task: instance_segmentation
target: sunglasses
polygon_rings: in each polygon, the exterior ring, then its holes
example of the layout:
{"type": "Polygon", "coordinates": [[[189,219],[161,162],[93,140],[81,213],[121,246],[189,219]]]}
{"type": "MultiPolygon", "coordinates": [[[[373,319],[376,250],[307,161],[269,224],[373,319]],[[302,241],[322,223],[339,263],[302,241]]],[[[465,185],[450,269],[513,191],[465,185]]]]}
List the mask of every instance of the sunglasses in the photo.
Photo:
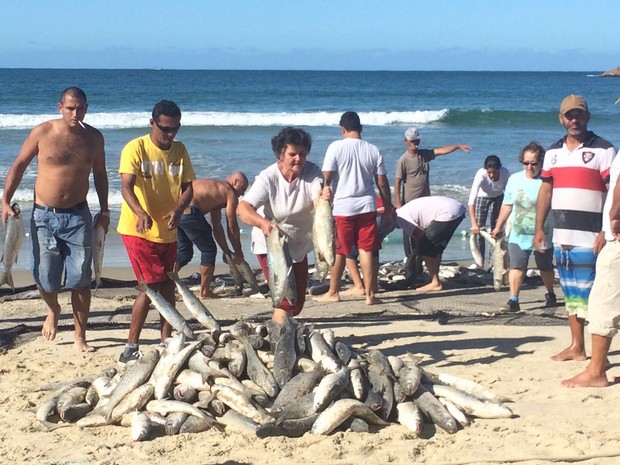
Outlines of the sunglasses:
{"type": "Polygon", "coordinates": [[[523,161],[522,164],[528,166],[534,166],[534,167],[539,165],[539,162],[529,161],[523,161]]]}
{"type": "Polygon", "coordinates": [[[174,133],[178,132],[181,126],[181,125],[175,127],[163,126],[160,125],[156,122],[153,123],[163,132],[168,134],[170,133],[174,133]]]}

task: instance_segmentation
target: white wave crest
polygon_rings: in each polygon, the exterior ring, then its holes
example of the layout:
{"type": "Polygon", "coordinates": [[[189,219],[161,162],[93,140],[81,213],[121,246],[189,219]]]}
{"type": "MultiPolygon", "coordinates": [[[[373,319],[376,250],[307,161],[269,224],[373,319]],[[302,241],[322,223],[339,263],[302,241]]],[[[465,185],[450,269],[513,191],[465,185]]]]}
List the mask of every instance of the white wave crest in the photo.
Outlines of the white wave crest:
{"type": "MultiPolygon", "coordinates": [[[[200,112],[188,111],[183,113],[182,121],[184,126],[202,127],[207,126],[280,126],[284,125],[305,126],[337,126],[342,112],[300,112],[296,113],[282,112],[278,113],[274,112],[200,112]]],[[[359,112],[360,117],[363,124],[373,126],[383,126],[405,124],[423,124],[441,120],[447,116],[449,109],[429,110],[390,112],[359,112]]],[[[147,128],[150,116],[149,112],[130,112],[98,113],[86,114],[85,121],[98,129],[147,128]]],[[[26,114],[0,114],[0,129],[27,129],[48,120],[58,118],[57,114],[30,115],[26,114]]]]}

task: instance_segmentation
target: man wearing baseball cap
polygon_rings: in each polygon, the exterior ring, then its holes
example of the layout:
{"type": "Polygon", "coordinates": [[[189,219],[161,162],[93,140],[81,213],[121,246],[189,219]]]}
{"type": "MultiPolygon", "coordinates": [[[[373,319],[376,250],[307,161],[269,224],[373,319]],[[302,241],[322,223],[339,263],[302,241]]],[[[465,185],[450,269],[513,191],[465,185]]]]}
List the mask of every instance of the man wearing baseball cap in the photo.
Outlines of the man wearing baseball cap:
{"type": "Polygon", "coordinates": [[[570,95],[561,100],[559,120],[566,131],[566,135],[547,149],[541,173],[542,184],[539,190],[536,212],[536,231],[533,245],[541,252],[546,240],[543,225],[550,211],[553,215],[554,225],[553,235],[554,253],[561,286],[564,296],[571,334],[571,344],[565,349],[550,358],[555,361],[586,360],[584,340],[584,328],[587,315],[589,294],[594,280],[596,256],[605,243],[602,231],[602,213],[604,200],[609,186],[610,168],[616,152],[612,144],[588,130],[587,125],[590,118],[589,108],[583,96],[570,95]]]}
{"type": "MultiPolygon", "coordinates": [[[[438,156],[449,154],[459,149],[469,153],[472,148],[463,144],[457,144],[440,147],[433,149],[420,149],[420,135],[417,127],[409,127],[404,134],[404,142],[406,150],[397,163],[394,186],[394,205],[397,209],[414,199],[431,195],[429,177],[429,163],[438,156]]],[[[415,246],[411,236],[403,235],[403,243],[408,265],[404,287],[413,287],[416,276],[416,269],[415,246]]]]}

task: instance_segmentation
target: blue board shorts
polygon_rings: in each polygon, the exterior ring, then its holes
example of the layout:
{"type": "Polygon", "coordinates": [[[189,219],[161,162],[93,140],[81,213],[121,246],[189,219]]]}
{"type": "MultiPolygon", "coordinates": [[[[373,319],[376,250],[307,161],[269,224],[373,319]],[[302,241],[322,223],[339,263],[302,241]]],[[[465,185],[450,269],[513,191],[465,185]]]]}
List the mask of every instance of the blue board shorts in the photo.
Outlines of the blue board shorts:
{"type": "Polygon", "coordinates": [[[193,254],[194,243],[201,252],[200,264],[203,266],[212,266],[216,263],[217,247],[213,237],[211,226],[199,208],[190,206],[190,213],[182,215],[177,230],[177,262],[180,268],[186,265],[191,261],[193,254]]]}
{"type": "Polygon", "coordinates": [[[55,209],[35,204],[32,211],[31,224],[31,232],[33,247],[33,274],[36,284],[45,292],[57,292],[63,287],[70,289],[82,289],[91,287],[92,266],[92,235],[93,231],[92,218],[87,202],[85,201],[69,209],[55,209]]]}
{"type": "Polygon", "coordinates": [[[594,283],[596,259],[597,258],[592,249],[586,248],[572,248],[556,245],[554,249],[557,268],[560,280],[560,284],[565,298],[565,306],[569,315],[575,315],[579,318],[586,318],[588,313],[588,303],[590,292],[594,283]]]}

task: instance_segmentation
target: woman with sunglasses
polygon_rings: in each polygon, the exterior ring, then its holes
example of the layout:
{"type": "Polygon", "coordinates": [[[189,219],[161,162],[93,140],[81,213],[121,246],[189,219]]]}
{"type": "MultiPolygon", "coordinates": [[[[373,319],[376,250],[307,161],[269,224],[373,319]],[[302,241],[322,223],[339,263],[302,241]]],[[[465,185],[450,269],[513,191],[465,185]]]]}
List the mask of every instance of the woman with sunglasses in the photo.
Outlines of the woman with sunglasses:
{"type": "MultiPolygon", "coordinates": [[[[545,150],[537,142],[531,142],[522,149],[518,159],[524,167],[523,171],[511,175],[506,186],[504,196],[496,225],[491,234],[494,238],[501,233],[502,228],[506,223],[506,233],[508,237],[508,250],[510,266],[509,280],[510,297],[506,305],[499,309],[503,312],[520,312],[519,292],[531,253],[534,252],[535,261],[546,289],[545,300],[546,307],[556,307],[556,297],[553,290],[554,273],[553,268],[553,246],[550,241],[541,248],[545,252],[540,252],[534,249],[533,241],[535,230],[536,206],[539,188],[542,182],[539,176],[541,171],[545,150]]],[[[551,237],[552,227],[549,216],[544,228],[547,239],[551,237]]]]}

